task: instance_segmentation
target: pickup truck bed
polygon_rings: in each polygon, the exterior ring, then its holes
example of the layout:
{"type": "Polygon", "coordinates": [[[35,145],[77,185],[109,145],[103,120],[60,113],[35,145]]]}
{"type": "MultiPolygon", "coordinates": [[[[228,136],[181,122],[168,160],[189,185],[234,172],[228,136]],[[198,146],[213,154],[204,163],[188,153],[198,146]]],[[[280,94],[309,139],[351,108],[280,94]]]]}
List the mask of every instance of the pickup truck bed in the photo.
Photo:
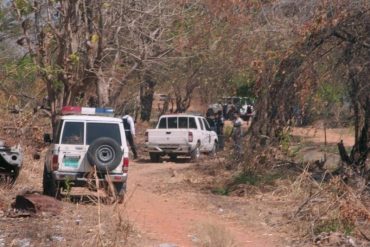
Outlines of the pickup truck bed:
{"type": "Polygon", "coordinates": [[[148,139],[147,146],[149,152],[159,152],[165,154],[170,154],[174,153],[179,154],[189,154],[191,151],[191,147],[193,145],[189,142],[188,138],[189,134],[189,130],[185,129],[153,129],[148,132],[148,139]]]}

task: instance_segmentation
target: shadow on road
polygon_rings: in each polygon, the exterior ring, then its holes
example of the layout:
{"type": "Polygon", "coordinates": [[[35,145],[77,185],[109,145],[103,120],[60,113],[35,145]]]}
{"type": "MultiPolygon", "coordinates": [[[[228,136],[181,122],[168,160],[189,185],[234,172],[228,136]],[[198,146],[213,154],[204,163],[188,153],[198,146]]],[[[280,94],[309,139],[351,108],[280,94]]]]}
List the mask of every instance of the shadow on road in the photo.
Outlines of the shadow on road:
{"type": "Polygon", "coordinates": [[[100,199],[99,197],[95,195],[81,194],[75,194],[71,195],[62,195],[61,198],[62,201],[69,202],[77,204],[92,205],[97,205],[100,203],[104,205],[112,205],[114,202],[112,198],[113,197],[105,196],[100,196],[100,199]]]}
{"type": "Polygon", "coordinates": [[[185,157],[175,158],[177,159],[172,159],[168,157],[161,157],[160,161],[158,162],[153,162],[149,160],[151,159],[144,159],[144,158],[136,160],[135,162],[138,164],[157,164],[159,165],[163,163],[176,163],[180,164],[191,163],[191,162],[190,158],[185,157]]]}

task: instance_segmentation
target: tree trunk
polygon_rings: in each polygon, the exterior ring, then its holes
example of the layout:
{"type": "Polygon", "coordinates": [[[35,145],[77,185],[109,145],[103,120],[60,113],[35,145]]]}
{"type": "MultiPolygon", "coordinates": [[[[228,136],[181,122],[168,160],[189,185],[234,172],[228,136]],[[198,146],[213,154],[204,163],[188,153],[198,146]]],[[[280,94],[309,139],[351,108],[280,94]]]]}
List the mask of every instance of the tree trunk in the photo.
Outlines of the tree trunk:
{"type": "Polygon", "coordinates": [[[98,102],[98,105],[102,107],[107,106],[109,102],[109,84],[108,82],[104,80],[104,76],[102,71],[100,68],[98,74],[99,74],[98,78],[96,80],[96,86],[98,102]]]}
{"type": "Polygon", "coordinates": [[[153,101],[155,85],[156,85],[156,81],[152,79],[152,78],[147,72],[144,76],[144,81],[141,85],[140,90],[141,112],[141,120],[144,121],[149,121],[151,116],[152,105],[153,101]]]}

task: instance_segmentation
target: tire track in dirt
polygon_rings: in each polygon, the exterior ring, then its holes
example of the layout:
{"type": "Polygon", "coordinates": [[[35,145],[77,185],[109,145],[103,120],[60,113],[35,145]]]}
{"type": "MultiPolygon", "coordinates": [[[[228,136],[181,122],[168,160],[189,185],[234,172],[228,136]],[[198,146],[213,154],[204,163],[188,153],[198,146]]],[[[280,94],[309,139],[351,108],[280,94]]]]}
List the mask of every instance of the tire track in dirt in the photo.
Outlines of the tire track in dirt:
{"type": "MultiPolygon", "coordinates": [[[[172,243],[182,247],[198,246],[192,239],[196,227],[205,223],[219,226],[226,229],[235,241],[237,246],[276,246],[274,239],[263,237],[263,233],[257,233],[255,228],[248,229],[219,215],[206,211],[206,207],[202,208],[189,202],[196,200],[193,194],[183,193],[180,198],[172,197],[168,194],[162,195],[153,192],[153,188],[158,182],[161,173],[166,173],[170,167],[175,170],[186,167],[192,164],[184,164],[172,166],[168,164],[157,164],[147,163],[141,164],[133,163],[130,169],[128,188],[128,193],[127,210],[131,222],[149,237],[160,241],[164,243],[172,243]]],[[[200,193],[195,193],[197,197],[203,195],[200,193]]]]}

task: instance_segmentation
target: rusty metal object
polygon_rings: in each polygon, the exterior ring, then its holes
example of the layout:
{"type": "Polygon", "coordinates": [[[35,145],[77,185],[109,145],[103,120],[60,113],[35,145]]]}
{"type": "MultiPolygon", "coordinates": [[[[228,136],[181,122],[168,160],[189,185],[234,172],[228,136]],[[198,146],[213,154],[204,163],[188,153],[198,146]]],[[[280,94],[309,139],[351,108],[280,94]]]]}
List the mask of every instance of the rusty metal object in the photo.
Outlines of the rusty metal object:
{"type": "Polygon", "coordinates": [[[48,213],[52,215],[57,215],[61,212],[62,208],[62,203],[54,198],[48,196],[32,193],[27,193],[23,195],[17,195],[15,201],[12,205],[12,208],[19,213],[24,214],[28,214],[25,216],[30,216],[42,213],[48,213]]]}

